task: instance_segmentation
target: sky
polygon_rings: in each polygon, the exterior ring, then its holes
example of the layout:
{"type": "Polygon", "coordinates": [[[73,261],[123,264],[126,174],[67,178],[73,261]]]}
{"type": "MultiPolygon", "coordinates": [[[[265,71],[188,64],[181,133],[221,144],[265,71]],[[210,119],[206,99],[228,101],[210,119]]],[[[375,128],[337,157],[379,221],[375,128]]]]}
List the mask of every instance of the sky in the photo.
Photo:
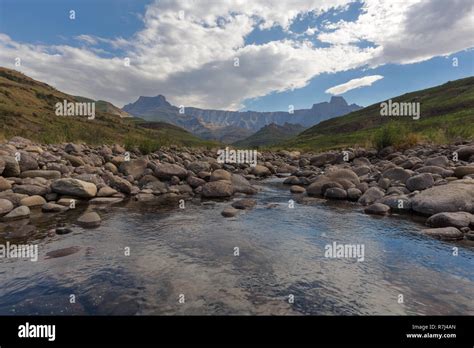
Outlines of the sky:
{"type": "Polygon", "coordinates": [[[216,109],[270,111],[309,108],[315,103],[329,100],[334,95],[341,95],[349,102],[365,106],[408,92],[442,84],[448,81],[474,75],[474,1],[467,0],[226,0],[0,0],[0,66],[18,70],[33,78],[45,82],[66,93],[110,101],[120,107],[142,96],[165,95],[172,104],[216,109]]]}

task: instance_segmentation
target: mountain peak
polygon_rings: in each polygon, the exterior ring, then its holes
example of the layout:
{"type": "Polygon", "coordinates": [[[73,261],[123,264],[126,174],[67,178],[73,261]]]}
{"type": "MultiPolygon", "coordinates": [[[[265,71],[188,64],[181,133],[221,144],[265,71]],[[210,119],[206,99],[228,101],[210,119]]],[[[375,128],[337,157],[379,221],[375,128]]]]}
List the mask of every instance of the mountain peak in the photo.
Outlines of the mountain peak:
{"type": "Polygon", "coordinates": [[[343,106],[348,106],[348,105],[345,99],[341,96],[332,96],[329,103],[334,105],[343,106]]]}

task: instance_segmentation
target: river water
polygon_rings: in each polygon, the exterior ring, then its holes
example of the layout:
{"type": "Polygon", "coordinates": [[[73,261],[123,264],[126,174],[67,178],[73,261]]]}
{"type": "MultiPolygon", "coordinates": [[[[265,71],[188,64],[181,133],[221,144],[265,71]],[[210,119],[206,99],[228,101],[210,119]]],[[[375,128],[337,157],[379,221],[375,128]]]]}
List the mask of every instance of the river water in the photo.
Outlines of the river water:
{"type": "Polygon", "coordinates": [[[22,314],[159,315],[187,314],[220,315],[296,315],[303,314],[326,315],[382,315],[426,314],[437,315],[474,314],[474,248],[469,245],[442,242],[419,234],[423,224],[406,216],[376,217],[365,215],[360,207],[347,203],[331,203],[316,199],[300,200],[281,184],[281,179],[270,179],[260,184],[262,191],[255,196],[258,202],[257,207],[234,218],[223,218],[220,213],[231,202],[187,202],[185,209],[159,209],[155,207],[141,207],[135,202],[124,203],[99,210],[103,222],[97,229],[84,229],[71,223],[81,212],[81,207],[67,214],[49,215],[34,212],[29,220],[0,225],[0,243],[37,244],[39,252],[38,262],[22,259],[0,259],[0,315],[22,314]],[[364,260],[325,257],[325,246],[335,243],[364,245],[364,260]],[[73,232],[65,235],[47,233],[53,227],[68,220],[73,232]],[[292,209],[287,202],[292,199],[297,200],[292,209]]]}

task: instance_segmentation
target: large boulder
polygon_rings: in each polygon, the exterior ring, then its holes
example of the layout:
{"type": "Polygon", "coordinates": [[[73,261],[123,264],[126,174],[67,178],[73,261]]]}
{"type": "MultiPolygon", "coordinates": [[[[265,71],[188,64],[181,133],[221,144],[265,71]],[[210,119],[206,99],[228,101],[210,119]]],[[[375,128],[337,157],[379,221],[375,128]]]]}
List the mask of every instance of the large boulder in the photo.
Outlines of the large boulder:
{"type": "Polygon", "coordinates": [[[383,172],[382,176],[389,179],[393,182],[397,182],[405,183],[407,180],[411,175],[409,171],[404,169],[400,167],[396,167],[388,169],[387,170],[383,172]]]}
{"type": "Polygon", "coordinates": [[[106,177],[110,186],[118,191],[126,194],[130,194],[132,191],[133,187],[131,183],[125,179],[120,177],[116,175],[109,175],[106,177]]]}
{"type": "Polygon", "coordinates": [[[122,173],[127,176],[131,175],[135,178],[142,176],[148,164],[148,160],[144,158],[140,158],[135,160],[125,161],[120,165],[119,170],[122,173]]]}
{"type": "Polygon", "coordinates": [[[47,203],[45,199],[42,196],[36,195],[28,197],[23,198],[20,202],[22,204],[21,205],[29,207],[42,206],[47,203]]]}
{"type": "Polygon", "coordinates": [[[252,167],[250,173],[258,177],[268,176],[272,174],[271,173],[270,169],[265,166],[259,165],[255,165],[257,166],[252,167]]]}
{"type": "Polygon", "coordinates": [[[188,164],[187,168],[196,174],[202,171],[210,171],[210,166],[208,162],[202,161],[195,161],[188,164]]]}
{"type": "Polygon", "coordinates": [[[459,178],[462,178],[467,175],[474,175],[474,165],[470,165],[472,166],[464,166],[456,167],[454,170],[454,175],[459,178]]]}
{"type": "Polygon", "coordinates": [[[51,186],[52,191],[60,194],[67,195],[84,198],[91,198],[97,195],[97,188],[95,184],[76,179],[70,178],[65,178],[63,179],[59,179],[53,182],[51,186]]]}
{"type": "Polygon", "coordinates": [[[435,186],[431,188],[427,189],[416,195],[412,199],[412,208],[414,211],[424,215],[432,215],[443,212],[456,212],[461,211],[474,213],[474,180],[470,179],[464,179],[451,182],[445,185],[435,186]]]}
{"type": "Polygon", "coordinates": [[[310,164],[314,166],[318,166],[319,167],[328,164],[333,164],[337,162],[339,155],[339,154],[328,152],[329,153],[324,153],[313,156],[310,160],[310,164]]]}
{"type": "Polygon", "coordinates": [[[358,202],[363,205],[369,205],[384,197],[385,193],[383,191],[376,187],[371,187],[365,191],[363,195],[359,198],[358,202]]]}
{"type": "Polygon", "coordinates": [[[431,216],[426,222],[427,225],[433,227],[454,227],[458,228],[469,227],[470,225],[474,226],[474,215],[470,213],[464,212],[443,212],[431,216]]]}
{"type": "Polygon", "coordinates": [[[366,214],[381,215],[385,215],[389,213],[390,209],[390,207],[384,204],[380,203],[375,203],[365,208],[364,211],[366,214]]]}
{"type": "Polygon", "coordinates": [[[97,227],[101,224],[101,219],[99,215],[95,212],[86,212],[77,219],[77,223],[84,227],[89,228],[97,227]]]}
{"type": "Polygon", "coordinates": [[[17,193],[24,194],[31,196],[37,195],[41,196],[45,195],[49,193],[49,189],[43,186],[33,185],[25,184],[27,185],[15,185],[13,188],[13,192],[17,193]]]}
{"type": "Polygon", "coordinates": [[[332,170],[327,172],[326,175],[331,180],[342,184],[341,180],[346,180],[354,184],[355,185],[360,183],[360,181],[358,175],[353,171],[349,169],[335,169],[337,170],[332,170]]]}
{"type": "Polygon", "coordinates": [[[155,175],[160,179],[169,180],[174,176],[176,176],[181,179],[182,179],[186,178],[187,174],[187,170],[180,166],[175,164],[164,163],[160,163],[155,166],[154,171],[155,175]]]}
{"type": "Polygon", "coordinates": [[[323,196],[329,199],[346,199],[347,197],[347,191],[342,188],[336,187],[333,187],[326,189],[323,196]]]}
{"type": "Polygon", "coordinates": [[[438,157],[433,157],[426,160],[425,162],[425,166],[430,166],[447,167],[449,163],[449,159],[445,156],[436,156],[438,157]]]}
{"type": "Polygon", "coordinates": [[[36,170],[39,168],[38,163],[34,156],[27,152],[23,151],[20,154],[20,158],[19,163],[21,172],[31,170],[36,170]]]}
{"type": "Polygon", "coordinates": [[[456,152],[458,153],[458,158],[461,160],[467,161],[468,160],[474,155],[474,146],[462,146],[464,147],[460,147],[456,152]]]}
{"type": "Polygon", "coordinates": [[[456,240],[460,240],[464,238],[464,237],[463,233],[456,228],[454,227],[443,227],[445,228],[441,228],[425,229],[421,231],[426,235],[439,239],[449,241],[456,240]]]}
{"type": "Polygon", "coordinates": [[[202,196],[208,198],[213,198],[230,197],[234,193],[234,189],[232,183],[228,181],[215,181],[207,183],[206,184],[202,186],[202,196]]]}
{"type": "Polygon", "coordinates": [[[19,176],[21,171],[20,168],[19,164],[16,160],[15,157],[9,156],[2,156],[0,159],[2,159],[5,164],[5,166],[2,174],[4,178],[5,177],[15,177],[19,176]]]}
{"type": "Polygon", "coordinates": [[[423,190],[432,187],[434,184],[434,180],[431,174],[427,173],[423,173],[416,175],[409,178],[406,182],[406,186],[410,191],[423,190]]]}
{"type": "Polygon", "coordinates": [[[306,190],[308,195],[311,196],[321,196],[323,193],[322,189],[324,185],[329,183],[332,181],[328,178],[323,176],[319,176],[313,183],[308,186],[306,190]]]}
{"type": "Polygon", "coordinates": [[[232,174],[229,172],[223,169],[218,169],[214,171],[213,171],[210,178],[210,181],[214,181],[223,180],[231,181],[232,174]]]}
{"type": "Polygon", "coordinates": [[[231,182],[235,193],[254,194],[258,192],[258,190],[250,184],[250,182],[241,175],[239,174],[232,174],[231,182]]]}
{"type": "Polygon", "coordinates": [[[0,198],[0,215],[3,215],[10,212],[14,207],[13,203],[10,201],[9,200],[0,198]]]}
{"type": "Polygon", "coordinates": [[[2,217],[3,222],[4,221],[17,220],[19,219],[28,218],[30,214],[30,209],[26,206],[19,206],[11,211],[6,215],[2,217]]]}

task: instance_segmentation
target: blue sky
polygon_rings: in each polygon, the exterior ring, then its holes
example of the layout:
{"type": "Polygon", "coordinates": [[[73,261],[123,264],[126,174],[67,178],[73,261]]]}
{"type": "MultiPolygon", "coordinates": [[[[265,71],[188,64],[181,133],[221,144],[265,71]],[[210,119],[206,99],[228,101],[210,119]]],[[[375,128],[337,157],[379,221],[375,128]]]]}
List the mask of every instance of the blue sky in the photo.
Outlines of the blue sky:
{"type": "Polygon", "coordinates": [[[165,95],[173,104],[213,108],[270,111],[288,109],[289,104],[299,108],[309,108],[314,103],[329,100],[332,94],[326,91],[355,79],[377,76],[376,81],[341,93],[348,102],[364,106],[408,92],[441,84],[447,81],[474,75],[473,24],[469,17],[469,1],[458,1],[452,4],[438,0],[408,0],[401,5],[388,1],[379,5],[369,1],[334,0],[302,1],[291,4],[264,0],[255,0],[243,6],[233,2],[169,0],[154,1],[146,0],[0,0],[0,65],[19,70],[28,75],[46,82],[67,93],[108,100],[120,106],[133,101],[140,95],[165,95]],[[452,26],[432,23],[434,18],[449,20],[452,26]],[[132,63],[124,68],[123,60],[128,57],[132,63]],[[75,10],[75,20],[69,18],[69,10],[75,10]],[[21,57],[21,66],[13,65],[17,57],[21,57]],[[232,66],[236,56],[240,61],[239,67],[232,66]],[[453,66],[453,57],[458,58],[458,66],[453,66]]]}

